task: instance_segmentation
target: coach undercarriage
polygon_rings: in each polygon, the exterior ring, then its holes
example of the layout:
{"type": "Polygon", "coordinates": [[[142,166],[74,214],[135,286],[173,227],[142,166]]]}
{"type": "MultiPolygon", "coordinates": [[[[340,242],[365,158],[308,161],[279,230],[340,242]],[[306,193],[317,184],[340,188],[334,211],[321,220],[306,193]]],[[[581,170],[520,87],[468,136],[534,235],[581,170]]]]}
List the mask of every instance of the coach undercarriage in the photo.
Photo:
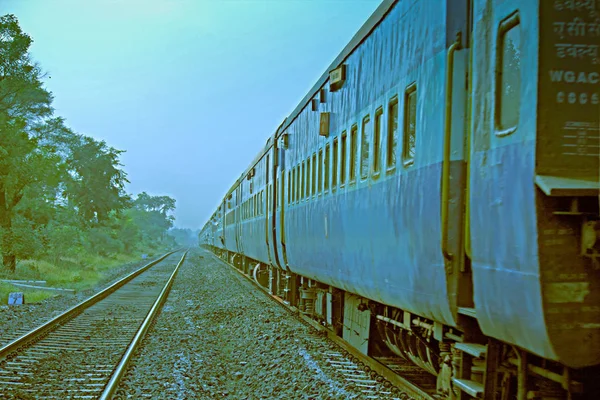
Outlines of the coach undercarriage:
{"type": "Polygon", "coordinates": [[[489,338],[482,334],[474,317],[470,315],[460,315],[460,329],[444,325],[397,308],[387,306],[305,277],[278,269],[239,254],[216,248],[211,248],[218,256],[255,281],[273,296],[329,329],[363,354],[373,357],[396,356],[408,361],[435,376],[438,397],[452,399],[472,398],[495,399],[585,399],[598,392],[600,384],[596,381],[600,371],[597,367],[576,370],[542,358],[511,345],[489,338]]]}

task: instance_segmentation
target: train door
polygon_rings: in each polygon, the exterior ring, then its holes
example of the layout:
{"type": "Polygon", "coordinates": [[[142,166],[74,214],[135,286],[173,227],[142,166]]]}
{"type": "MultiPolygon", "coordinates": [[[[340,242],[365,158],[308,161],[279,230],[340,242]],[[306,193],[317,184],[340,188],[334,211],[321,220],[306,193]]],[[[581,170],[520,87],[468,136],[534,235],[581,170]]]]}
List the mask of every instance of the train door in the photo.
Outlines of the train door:
{"type": "Polygon", "coordinates": [[[236,188],[236,193],[238,208],[238,214],[236,220],[236,229],[237,251],[240,254],[244,254],[243,239],[243,215],[244,217],[243,211],[242,190],[242,186],[243,182],[236,188]]]}
{"type": "Polygon", "coordinates": [[[472,309],[472,283],[468,260],[465,256],[464,247],[465,224],[464,212],[465,192],[467,188],[467,180],[468,160],[466,156],[467,138],[468,94],[470,21],[471,9],[469,0],[448,0],[448,8],[446,26],[446,69],[444,99],[445,104],[441,190],[441,248],[447,273],[448,290],[456,300],[456,311],[472,309]]]}
{"type": "Polygon", "coordinates": [[[271,174],[270,197],[270,210],[269,239],[272,243],[271,250],[271,261],[272,265],[278,268],[282,268],[280,257],[280,242],[278,239],[277,228],[280,217],[278,216],[279,206],[279,198],[278,193],[280,181],[279,172],[280,167],[278,147],[275,139],[273,142],[273,146],[270,151],[272,155],[272,162],[270,174],[271,174]]]}
{"type": "Polygon", "coordinates": [[[285,232],[284,228],[285,216],[285,188],[286,184],[285,173],[285,152],[283,148],[278,147],[274,150],[278,153],[276,172],[277,188],[276,202],[277,208],[275,226],[276,226],[275,235],[277,246],[277,251],[278,263],[280,267],[287,270],[288,269],[287,262],[287,257],[285,243],[285,232]]]}
{"type": "Polygon", "coordinates": [[[270,264],[274,263],[273,262],[272,254],[271,247],[272,249],[271,242],[272,242],[270,233],[271,219],[272,217],[270,212],[271,206],[271,198],[270,194],[271,190],[271,181],[270,177],[271,171],[271,158],[268,152],[266,156],[265,181],[265,196],[264,200],[265,222],[265,239],[267,250],[268,259],[270,264]]]}

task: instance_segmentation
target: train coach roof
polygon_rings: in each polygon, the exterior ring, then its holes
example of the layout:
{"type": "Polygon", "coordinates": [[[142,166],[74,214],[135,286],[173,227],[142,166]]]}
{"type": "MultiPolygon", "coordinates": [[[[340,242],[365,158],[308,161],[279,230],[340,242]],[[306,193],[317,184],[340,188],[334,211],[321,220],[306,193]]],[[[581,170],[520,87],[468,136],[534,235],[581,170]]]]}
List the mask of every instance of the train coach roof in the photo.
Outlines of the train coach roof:
{"type": "Polygon", "coordinates": [[[388,12],[398,0],[383,0],[382,2],[374,12],[361,27],[341,52],[334,60],[292,112],[277,129],[274,134],[270,135],[262,149],[240,176],[233,183],[222,199],[220,204],[236,189],[242,179],[243,180],[249,170],[255,166],[268,151],[274,139],[278,138],[293,122],[310,101],[329,79],[329,72],[339,66],[365,39],[382,20],[388,12]]]}
{"type": "Polygon", "coordinates": [[[318,80],[288,117],[282,128],[276,132],[277,137],[287,129],[315,95],[325,84],[329,79],[329,72],[338,67],[369,35],[383,19],[388,12],[398,0],[384,0],[361,27],[341,52],[328,67],[318,80]]]}

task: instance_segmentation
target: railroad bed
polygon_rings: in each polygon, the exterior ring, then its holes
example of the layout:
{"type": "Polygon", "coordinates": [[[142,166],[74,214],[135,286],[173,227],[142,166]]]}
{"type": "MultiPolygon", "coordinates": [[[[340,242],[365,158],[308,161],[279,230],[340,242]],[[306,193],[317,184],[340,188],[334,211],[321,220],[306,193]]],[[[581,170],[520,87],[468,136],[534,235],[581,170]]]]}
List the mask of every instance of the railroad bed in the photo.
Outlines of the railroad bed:
{"type": "Polygon", "coordinates": [[[0,348],[0,398],[98,398],[102,393],[106,385],[126,350],[175,269],[177,262],[181,257],[181,252],[170,255],[101,300],[88,307],[81,307],[74,317],[66,318],[58,324],[20,345],[0,348]]]}
{"type": "MultiPolygon", "coordinates": [[[[60,294],[57,296],[49,298],[40,303],[35,303],[31,304],[27,303],[27,293],[26,296],[26,304],[17,306],[0,305],[0,348],[23,335],[52,318],[57,316],[119,280],[124,276],[140,268],[148,263],[148,260],[142,260],[128,263],[104,272],[105,276],[95,287],[77,292],[76,294],[60,294]]],[[[20,291],[16,286],[14,292],[20,291]]]]}
{"type": "MultiPolygon", "coordinates": [[[[134,357],[116,390],[116,398],[183,399],[187,398],[280,399],[406,399],[410,397],[367,369],[356,359],[329,340],[324,335],[285,310],[232,268],[205,250],[195,250],[189,253],[179,272],[163,308],[134,357]]],[[[109,313],[90,310],[55,331],[58,335],[52,333],[5,364],[0,363],[0,398],[98,398],[122,354],[153,300],[148,292],[155,288],[158,294],[167,276],[172,272],[177,254],[135,279],[135,286],[118,290],[113,296],[122,291],[119,299],[111,296],[102,307],[109,313]],[[126,325],[135,316],[141,316],[134,327],[126,325]],[[148,300],[148,305],[141,307],[139,293],[148,300]],[[126,303],[135,298],[135,306],[126,303]],[[92,350],[89,343],[97,343],[92,350]]]]}
{"type": "Polygon", "coordinates": [[[164,308],[117,392],[121,398],[184,399],[188,398],[275,399],[377,399],[410,398],[381,379],[367,372],[343,350],[270,299],[254,285],[206,250],[193,250],[180,271],[164,308]]]}

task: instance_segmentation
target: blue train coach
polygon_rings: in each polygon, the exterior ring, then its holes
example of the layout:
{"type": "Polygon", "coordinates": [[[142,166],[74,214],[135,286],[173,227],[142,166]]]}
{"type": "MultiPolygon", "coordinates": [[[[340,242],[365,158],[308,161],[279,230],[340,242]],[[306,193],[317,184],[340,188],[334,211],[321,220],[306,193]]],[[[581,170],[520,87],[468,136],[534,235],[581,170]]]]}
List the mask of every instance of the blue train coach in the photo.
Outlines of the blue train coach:
{"type": "Polygon", "coordinates": [[[515,398],[588,398],[596,388],[600,361],[600,256],[599,185],[600,0],[405,0],[383,2],[300,103],[270,137],[225,196],[200,234],[201,243],[257,280],[273,294],[323,323],[364,354],[387,351],[402,357],[438,376],[438,394],[448,397],[515,398]]]}

